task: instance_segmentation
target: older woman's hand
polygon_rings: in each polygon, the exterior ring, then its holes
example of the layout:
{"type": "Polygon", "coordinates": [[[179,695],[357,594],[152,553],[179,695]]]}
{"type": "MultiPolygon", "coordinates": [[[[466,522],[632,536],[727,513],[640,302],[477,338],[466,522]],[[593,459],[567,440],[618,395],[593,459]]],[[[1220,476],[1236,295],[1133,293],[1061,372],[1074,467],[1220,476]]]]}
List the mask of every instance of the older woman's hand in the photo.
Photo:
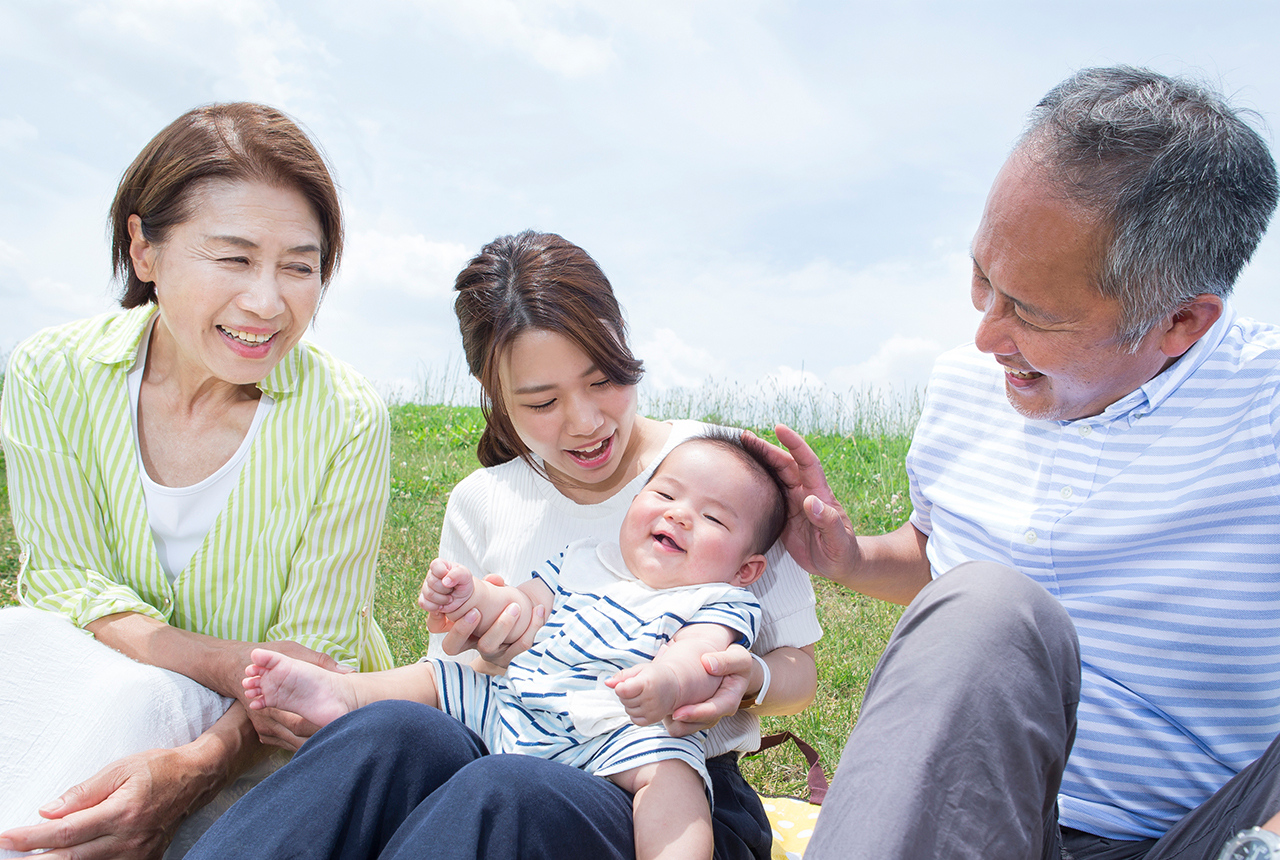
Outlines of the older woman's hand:
{"type": "Polygon", "coordinates": [[[188,813],[210,801],[233,774],[247,766],[260,754],[243,708],[233,704],[211,729],[192,742],[173,749],[155,749],[134,754],[114,762],[42,807],[39,813],[49,821],[12,829],[0,835],[0,849],[23,851],[48,851],[44,856],[80,860],[108,860],[112,858],[158,858],[163,854],[180,822],[188,813]]]}
{"type": "Polygon", "coordinates": [[[13,829],[0,836],[0,848],[21,851],[50,850],[47,856],[94,860],[101,858],[158,858],[163,854],[177,825],[191,804],[188,795],[191,780],[184,778],[184,757],[179,751],[160,749],[138,753],[112,763],[89,779],[75,786],[39,810],[49,822],[13,829]]]}

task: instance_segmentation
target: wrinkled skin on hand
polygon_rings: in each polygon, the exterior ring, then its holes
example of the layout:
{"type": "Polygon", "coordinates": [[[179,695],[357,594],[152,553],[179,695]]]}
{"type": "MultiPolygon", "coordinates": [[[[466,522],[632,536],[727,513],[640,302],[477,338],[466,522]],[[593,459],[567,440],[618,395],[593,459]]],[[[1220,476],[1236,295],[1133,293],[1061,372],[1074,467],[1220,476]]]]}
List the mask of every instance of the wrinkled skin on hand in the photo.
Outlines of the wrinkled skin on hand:
{"type": "Polygon", "coordinates": [[[0,835],[0,847],[21,851],[42,850],[50,852],[39,856],[72,860],[106,860],[110,858],[138,858],[144,860],[162,857],[179,823],[198,799],[199,791],[191,784],[189,764],[181,750],[152,750],[121,758],[43,807],[40,814],[50,820],[39,824],[13,829],[0,835]]]}

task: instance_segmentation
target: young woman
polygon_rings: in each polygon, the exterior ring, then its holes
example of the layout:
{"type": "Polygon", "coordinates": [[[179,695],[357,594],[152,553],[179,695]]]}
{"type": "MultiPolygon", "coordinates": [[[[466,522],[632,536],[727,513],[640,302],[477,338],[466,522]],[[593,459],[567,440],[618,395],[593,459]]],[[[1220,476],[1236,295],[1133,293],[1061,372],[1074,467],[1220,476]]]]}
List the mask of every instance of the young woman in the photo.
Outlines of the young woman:
{"type": "MultiPolygon", "coordinates": [[[[458,484],[450,498],[441,539],[440,557],[516,585],[573,539],[617,533],[626,509],[664,453],[706,426],[694,421],[659,422],[637,415],[637,386],[643,366],[629,351],[622,314],[607,279],[589,254],[555,234],[524,233],[490,242],[458,276],[456,307],[469,367],[484,389],[487,426],[478,449],[483,468],[458,484]]],[[[617,786],[568,765],[519,755],[487,755],[476,737],[432,708],[403,702],[384,702],[355,711],[316,734],[289,764],[245,799],[197,845],[193,857],[254,856],[493,858],[632,857],[631,799],[617,786]],[[307,822],[306,846],[298,845],[289,821],[307,822]]],[[[758,799],[737,770],[737,754],[758,745],[758,714],[797,713],[813,699],[816,679],[811,645],[820,636],[808,576],[775,544],[761,579],[752,587],[764,610],[756,657],[739,647],[708,657],[707,670],[725,679],[713,700],[675,713],[685,734],[715,722],[706,748],[714,796],[717,858],[768,858],[771,832],[758,799]]],[[[478,642],[471,637],[474,620],[432,635],[432,656],[476,647],[491,671],[499,671],[512,654],[497,647],[518,616],[510,612],[478,642]]]]}

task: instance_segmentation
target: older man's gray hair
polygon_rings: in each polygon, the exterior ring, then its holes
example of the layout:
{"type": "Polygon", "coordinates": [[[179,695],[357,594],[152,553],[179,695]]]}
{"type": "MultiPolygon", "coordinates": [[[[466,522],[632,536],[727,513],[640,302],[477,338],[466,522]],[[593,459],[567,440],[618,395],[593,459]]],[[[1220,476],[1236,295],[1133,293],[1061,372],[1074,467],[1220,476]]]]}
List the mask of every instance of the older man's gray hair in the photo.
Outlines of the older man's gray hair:
{"type": "Polygon", "coordinates": [[[1102,294],[1120,300],[1122,337],[1132,349],[1158,321],[1201,292],[1226,296],[1266,230],[1278,196],[1276,167],[1265,141],[1243,118],[1252,112],[1234,109],[1212,88],[1184,79],[1174,79],[1148,70],[1122,67],[1081,70],[1049,92],[1033,111],[1018,148],[1042,163],[1066,196],[1099,213],[1110,242],[1099,264],[1098,286],[1102,294]]]}

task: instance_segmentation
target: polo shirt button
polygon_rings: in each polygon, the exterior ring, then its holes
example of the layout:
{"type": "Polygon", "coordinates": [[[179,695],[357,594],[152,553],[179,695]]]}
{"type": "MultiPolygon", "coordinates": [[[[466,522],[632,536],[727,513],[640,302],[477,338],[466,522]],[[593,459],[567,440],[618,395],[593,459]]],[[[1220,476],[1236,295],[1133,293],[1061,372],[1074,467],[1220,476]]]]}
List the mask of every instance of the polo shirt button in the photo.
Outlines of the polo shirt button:
{"type": "Polygon", "coordinates": [[[163,602],[166,607],[167,607],[172,604],[171,603],[171,599],[170,597],[166,595],[163,602]]]}
{"type": "Polygon", "coordinates": [[[1025,535],[1025,539],[1028,544],[1033,544],[1037,541],[1038,537],[1037,533],[1033,530],[1028,530],[1025,535]]]}
{"type": "Polygon", "coordinates": [[[1079,434],[1083,437],[1086,437],[1090,435],[1093,429],[1088,425],[1081,425],[1078,429],[1079,434]]]}
{"type": "Polygon", "coordinates": [[[1068,499],[1072,497],[1073,493],[1072,487],[1068,486],[1063,486],[1060,492],[1063,499],[1068,499]]]}

